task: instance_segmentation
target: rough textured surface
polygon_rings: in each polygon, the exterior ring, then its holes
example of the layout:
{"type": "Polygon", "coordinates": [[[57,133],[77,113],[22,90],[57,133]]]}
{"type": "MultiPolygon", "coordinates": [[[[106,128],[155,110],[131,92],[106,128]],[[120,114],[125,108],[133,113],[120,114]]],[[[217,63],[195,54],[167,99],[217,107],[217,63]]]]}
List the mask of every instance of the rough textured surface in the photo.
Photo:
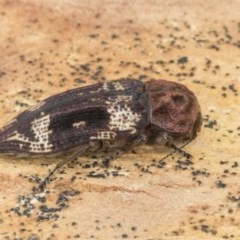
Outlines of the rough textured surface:
{"type": "Polygon", "coordinates": [[[53,159],[18,159],[14,157],[0,159],[0,239],[7,239],[197,239],[240,239],[240,198],[239,177],[240,171],[239,148],[240,126],[239,120],[240,110],[240,66],[239,62],[240,42],[239,1],[170,1],[76,1],[64,0],[60,1],[0,0],[0,47],[1,127],[19,113],[38,101],[56,93],[79,86],[125,77],[134,77],[143,81],[161,78],[183,83],[197,94],[204,116],[204,126],[197,139],[184,149],[194,156],[193,161],[188,161],[177,154],[163,161],[159,162],[170,150],[163,147],[140,147],[113,162],[109,169],[104,169],[94,159],[82,158],[55,175],[56,180],[48,185],[48,193],[33,195],[31,189],[58,161],[53,159]]]}

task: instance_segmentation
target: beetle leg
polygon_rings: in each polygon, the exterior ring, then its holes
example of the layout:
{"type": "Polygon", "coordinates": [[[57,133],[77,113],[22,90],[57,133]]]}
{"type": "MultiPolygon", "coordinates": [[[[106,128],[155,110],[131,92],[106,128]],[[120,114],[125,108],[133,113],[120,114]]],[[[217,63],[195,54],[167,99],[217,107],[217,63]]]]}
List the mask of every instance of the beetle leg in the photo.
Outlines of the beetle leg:
{"type": "Polygon", "coordinates": [[[54,173],[64,165],[72,161],[77,157],[83,154],[91,148],[93,146],[87,145],[83,145],[78,148],[68,157],[64,159],[57,164],[54,169],[51,170],[47,176],[39,185],[37,189],[34,189],[34,191],[38,191],[43,192],[45,188],[47,183],[49,182],[51,177],[52,177],[54,173]]]}
{"type": "MultiPolygon", "coordinates": [[[[115,159],[122,155],[125,152],[140,144],[144,143],[148,140],[147,139],[146,135],[142,134],[143,135],[139,135],[125,146],[120,149],[116,150],[111,156],[104,158],[102,162],[104,167],[108,167],[110,166],[110,162],[115,159]]],[[[106,150],[109,147],[111,143],[108,141],[104,141],[103,144],[103,146],[106,150]]]]}
{"type": "Polygon", "coordinates": [[[124,152],[123,150],[118,150],[116,151],[115,151],[112,155],[107,157],[102,160],[102,165],[107,168],[110,166],[110,162],[115,159],[122,155],[124,152]]]}
{"type": "Polygon", "coordinates": [[[172,143],[171,142],[167,142],[166,145],[167,146],[173,149],[173,152],[171,154],[175,152],[177,152],[184,157],[188,158],[186,159],[191,159],[192,157],[193,156],[182,149],[182,148],[189,144],[191,142],[186,142],[183,146],[179,147],[178,147],[172,143]]]}
{"type": "Polygon", "coordinates": [[[192,157],[192,155],[183,150],[184,147],[190,143],[190,141],[187,142],[180,147],[178,147],[175,145],[170,141],[171,142],[167,142],[166,145],[168,147],[174,150],[168,154],[159,161],[160,162],[161,162],[176,152],[180,153],[182,156],[188,158],[186,159],[191,159],[192,157]]]}
{"type": "MultiPolygon", "coordinates": [[[[107,168],[110,166],[110,162],[115,159],[117,158],[125,152],[121,149],[118,149],[110,153],[112,154],[108,156],[103,158],[102,161],[102,165],[107,168]]],[[[112,143],[110,141],[106,140],[101,140],[99,141],[92,141],[91,143],[96,145],[96,143],[99,148],[98,147],[97,151],[101,151],[106,153],[106,155],[111,148],[112,147],[112,143]]]]}

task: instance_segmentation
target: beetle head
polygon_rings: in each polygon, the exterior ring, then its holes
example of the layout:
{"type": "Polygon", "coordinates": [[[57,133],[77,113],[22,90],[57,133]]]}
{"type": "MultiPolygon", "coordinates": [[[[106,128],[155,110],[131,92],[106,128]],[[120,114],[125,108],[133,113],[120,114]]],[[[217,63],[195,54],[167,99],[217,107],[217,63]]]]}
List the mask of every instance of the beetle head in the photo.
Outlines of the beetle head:
{"type": "Polygon", "coordinates": [[[202,123],[202,116],[200,107],[197,99],[195,95],[188,88],[181,84],[164,80],[152,80],[145,83],[149,99],[151,106],[151,116],[150,121],[153,126],[157,127],[159,132],[167,134],[170,138],[177,139],[191,139],[195,137],[196,133],[200,131],[202,123]]]}

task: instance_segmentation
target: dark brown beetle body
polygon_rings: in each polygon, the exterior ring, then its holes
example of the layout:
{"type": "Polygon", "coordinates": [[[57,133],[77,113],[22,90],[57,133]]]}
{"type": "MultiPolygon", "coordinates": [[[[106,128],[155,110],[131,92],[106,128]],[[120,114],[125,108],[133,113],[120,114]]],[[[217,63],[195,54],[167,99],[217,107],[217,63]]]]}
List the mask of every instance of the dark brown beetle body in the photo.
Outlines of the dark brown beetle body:
{"type": "Polygon", "coordinates": [[[163,144],[179,139],[192,139],[200,130],[202,122],[201,110],[196,97],[191,91],[184,86],[180,84],[163,80],[152,80],[145,83],[138,80],[130,79],[123,79],[105,83],[99,83],[92,85],[67,91],[48,98],[44,100],[34,107],[20,114],[0,131],[0,153],[4,154],[27,155],[33,156],[52,155],[69,152],[72,154],[67,160],[57,166],[57,168],[66,162],[80,155],[112,149],[124,151],[137,144],[142,143],[154,143],[163,144]]]}
{"type": "Polygon", "coordinates": [[[92,85],[67,91],[51,97],[44,100],[34,107],[20,114],[9,124],[0,131],[0,153],[28,153],[34,155],[52,154],[74,149],[82,145],[87,145],[91,142],[98,141],[108,141],[112,145],[119,147],[123,147],[133,141],[140,138],[151,142],[164,140],[191,139],[200,131],[202,120],[201,111],[197,99],[193,93],[183,85],[165,80],[153,80],[149,81],[144,84],[140,81],[131,79],[127,79],[92,85]]]}

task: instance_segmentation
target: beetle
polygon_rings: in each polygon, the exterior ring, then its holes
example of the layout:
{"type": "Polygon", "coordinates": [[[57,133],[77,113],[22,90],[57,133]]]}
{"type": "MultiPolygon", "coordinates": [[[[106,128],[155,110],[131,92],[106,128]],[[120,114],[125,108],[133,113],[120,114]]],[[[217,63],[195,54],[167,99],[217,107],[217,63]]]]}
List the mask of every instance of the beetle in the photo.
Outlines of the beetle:
{"type": "Polygon", "coordinates": [[[0,153],[34,157],[35,156],[53,156],[65,154],[64,158],[49,174],[39,188],[43,189],[50,177],[58,169],[63,165],[79,156],[92,154],[101,152],[118,153],[116,155],[142,143],[151,144],[166,144],[176,148],[173,142],[180,139],[193,139],[201,129],[202,121],[202,116],[200,106],[196,97],[193,92],[183,85],[178,83],[164,80],[150,80],[144,83],[142,81],[134,79],[122,79],[114,81],[104,82],[69,90],[50,97],[40,102],[36,105],[20,114],[8,124],[0,130],[0,153]]]}

